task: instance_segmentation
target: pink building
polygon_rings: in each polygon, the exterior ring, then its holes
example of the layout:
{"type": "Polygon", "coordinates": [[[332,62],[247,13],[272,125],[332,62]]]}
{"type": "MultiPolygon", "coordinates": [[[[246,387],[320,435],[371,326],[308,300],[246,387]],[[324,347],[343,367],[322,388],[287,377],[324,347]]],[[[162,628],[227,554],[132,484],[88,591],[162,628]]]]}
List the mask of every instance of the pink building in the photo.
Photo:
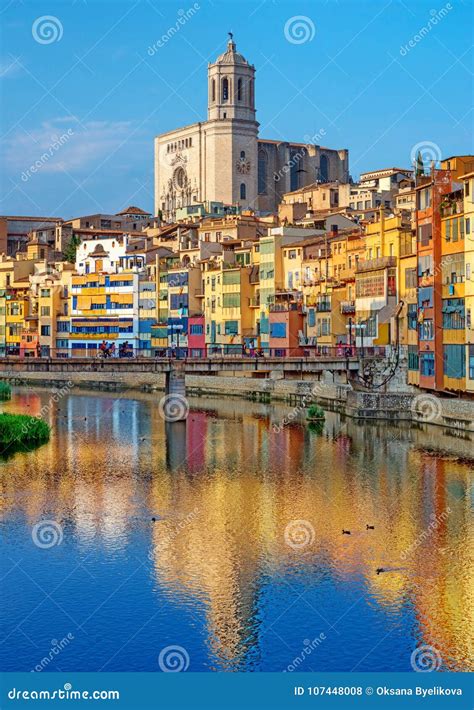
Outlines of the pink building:
{"type": "Polygon", "coordinates": [[[304,323],[302,310],[300,305],[296,303],[291,303],[283,305],[278,305],[270,306],[269,321],[270,334],[269,341],[270,355],[278,357],[297,357],[303,355],[303,350],[300,345],[299,334],[304,332],[304,323]]]}
{"type": "Polygon", "coordinates": [[[205,319],[203,314],[198,316],[190,316],[188,320],[188,357],[206,357],[205,329],[205,319]]]}

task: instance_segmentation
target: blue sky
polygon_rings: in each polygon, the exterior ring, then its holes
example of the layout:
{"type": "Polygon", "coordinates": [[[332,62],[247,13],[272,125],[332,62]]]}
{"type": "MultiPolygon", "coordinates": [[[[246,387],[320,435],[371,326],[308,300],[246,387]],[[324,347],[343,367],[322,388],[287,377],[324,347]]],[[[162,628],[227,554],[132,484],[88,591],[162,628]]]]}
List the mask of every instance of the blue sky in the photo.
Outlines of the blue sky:
{"type": "Polygon", "coordinates": [[[419,144],[436,157],[472,153],[473,103],[472,29],[474,4],[469,0],[366,1],[334,0],[312,2],[185,0],[179,2],[71,0],[67,2],[4,0],[0,3],[1,40],[0,67],[1,196],[0,214],[58,215],[65,218],[98,211],[115,213],[132,203],[153,210],[153,136],[173,128],[206,119],[207,101],[206,65],[225,49],[228,30],[232,30],[238,48],[257,68],[256,101],[262,137],[302,141],[322,131],[321,143],[333,148],[349,148],[352,177],[367,170],[391,166],[408,166],[413,147],[419,144]]]}

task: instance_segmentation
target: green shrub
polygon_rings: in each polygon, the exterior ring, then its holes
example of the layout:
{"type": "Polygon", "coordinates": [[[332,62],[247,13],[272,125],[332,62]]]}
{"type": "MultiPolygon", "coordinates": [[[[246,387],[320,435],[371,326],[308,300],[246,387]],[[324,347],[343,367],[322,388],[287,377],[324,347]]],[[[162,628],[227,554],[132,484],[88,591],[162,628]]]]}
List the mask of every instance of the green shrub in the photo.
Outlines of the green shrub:
{"type": "Polygon", "coordinates": [[[5,381],[0,381],[0,400],[4,401],[12,399],[11,398],[11,387],[9,383],[5,381]]]}
{"type": "Polygon", "coordinates": [[[308,408],[307,415],[307,419],[324,419],[325,417],[325,413],[323,409],[319,406],[315,404],[313,404],[308,408]]]}
{"type": "Polygon", "coordinates": [[[32,416],[6,413],[0,413],[0,454],[3,458],[16,451],[33,448],[48,441],[50,436],[50,426],[41,418],[32,416]]]}

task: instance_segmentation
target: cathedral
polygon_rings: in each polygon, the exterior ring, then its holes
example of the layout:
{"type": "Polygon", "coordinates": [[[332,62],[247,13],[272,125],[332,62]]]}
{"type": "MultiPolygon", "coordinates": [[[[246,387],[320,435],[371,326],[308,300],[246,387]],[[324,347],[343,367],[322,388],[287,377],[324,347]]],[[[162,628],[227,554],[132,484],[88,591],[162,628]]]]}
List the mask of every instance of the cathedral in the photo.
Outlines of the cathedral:
{"type": "Polygon", "coordinates": [[[227,205],[237,205],[260,214],[275,213],[283,194],[317,182],[347,182],[349,178],[348,151],[328,149],[313,142],[299,143],[260,139],[255,104],[255,68],[238,52],[231,33],[229,38],[226,51],[208,66],[208,120],[170,131],[155,137],[155,215],[161,212],[164,220],[173,222],[177,208],[208,201],[222,202],[227,205]]]}

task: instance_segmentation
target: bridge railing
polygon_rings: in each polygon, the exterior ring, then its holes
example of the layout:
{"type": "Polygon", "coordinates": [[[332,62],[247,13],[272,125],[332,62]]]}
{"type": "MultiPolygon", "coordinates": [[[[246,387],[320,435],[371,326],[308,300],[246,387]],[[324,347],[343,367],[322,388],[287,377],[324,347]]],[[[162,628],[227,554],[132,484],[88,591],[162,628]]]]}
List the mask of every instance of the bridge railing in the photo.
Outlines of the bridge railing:
{"type": "Polygon", "coordinates": [[[49,360],[47,359],[91,360],[104,359],[116,361],[137,360],[159,360],[178,359],[194,361],[214,359],[234,360],[251,359],[275,359],[284,360],[289,358],[308,359],[318,359],[331,358],[335,359],[348,358],[384,358],[387,354],[387,350],[384,346],[370,347],[360,347],[340,345],[336,346],[312,346],[271,348],[267,347],[255,348],[247,348],[212,345],[199,348],[135,348],[131,346],[125,350],[116,350],[85,349],[78,352],[72,352],[65,349],[47,348],[22,352],[14,348],[0,349],[0,359],[5,359],[11,361],[25,361],[33,359],[49,360]]]}

